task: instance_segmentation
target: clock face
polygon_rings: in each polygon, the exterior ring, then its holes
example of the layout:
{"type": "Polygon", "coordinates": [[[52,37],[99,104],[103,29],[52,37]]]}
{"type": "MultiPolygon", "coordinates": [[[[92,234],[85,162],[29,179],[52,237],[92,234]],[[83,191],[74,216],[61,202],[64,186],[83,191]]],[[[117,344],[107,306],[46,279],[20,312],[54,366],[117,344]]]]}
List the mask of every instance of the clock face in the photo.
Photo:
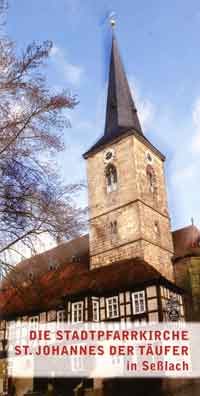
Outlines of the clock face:
{"type": "Polygon", "coordinates": [[[111,151],[108,151],[105,155],[105,159],[108,160],[110,160],[112,157],[113,156],[111,151]]]}
{"type": "Polygon", "coordinates": [[[148,152],[145,153],[145,158],[147,162],[152,163],[153,161],[153,159],[150,153],[148,152]]]}
{"type": "Polygon", "coordinates": [[[104,154],[104,162],[107,163],[113,160],[114,159],[115,153],[113,149],[108,149],[104,154]]]}

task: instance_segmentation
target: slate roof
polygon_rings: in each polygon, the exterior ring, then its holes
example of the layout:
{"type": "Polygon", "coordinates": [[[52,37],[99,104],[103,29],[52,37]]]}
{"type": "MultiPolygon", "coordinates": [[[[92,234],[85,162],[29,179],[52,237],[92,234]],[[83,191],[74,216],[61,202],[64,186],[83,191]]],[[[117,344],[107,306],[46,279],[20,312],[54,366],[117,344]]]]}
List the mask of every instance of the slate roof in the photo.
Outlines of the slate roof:
{"type": "Polygon", "coordinates": [[[149,142],[143,134],[137,111],[131,92],[124,69],[120,56],[115,35],[113,33],[112,41],[112,45],[110,62],[109,77],[107,98],[106,115],[104,134],[83,156],[85,158],[105,145],[109,144],[127,134],[134,134],[150,147],[157,152],[157,153],[164,161],[164,156],[149,142]]]}
{"type": "Polygon", "coordinates": [[[126,130],[122,129],[118,129],[118,131],[113,133],[109,135],[104,135],[99,139],[97,141],[88,151],[83,154],[83,156],[85,159],[99,150],[103,148],[104,148],[104,146],[112,144],[117,141],[121,139],[122,135],[123,137],[127,136],[132,135],[136,136],[139,140],[158,155],[163,162],[165,160],[165,156],[147,139],[144,135],[140,133],[135,130],[131,129],[126,130]]]}
{"type": "Polygon", "coordinates": [[[110,62],[109,77],[108,91],[107,100],[106,115],[105,128],[105,135],[109,136],[119,131],[121,133],[130,129],[134,129],[143,134],[139,120],[136,107],[132,97],[130,89],[122,63],[118,49],[116,38],[113,33],[112,41],[112,45],[110,62]]]}
{"type": "Polygon", "coordinates": [[[122,63],[118,49],[117,42],[114,34],[113,33],[112,41],[112,45],[110,61],[109,76],[108,90],[107,97],[106,116],[105,125],[104,136],[100,138],[96,144],[88,151],[83,155],[86,156],[94,150],[111,141],[131,130],[134,130],[141,134],[143,134],[139,119],[137,114],[137,110],[131,94],[131,92],[122,63]]]}

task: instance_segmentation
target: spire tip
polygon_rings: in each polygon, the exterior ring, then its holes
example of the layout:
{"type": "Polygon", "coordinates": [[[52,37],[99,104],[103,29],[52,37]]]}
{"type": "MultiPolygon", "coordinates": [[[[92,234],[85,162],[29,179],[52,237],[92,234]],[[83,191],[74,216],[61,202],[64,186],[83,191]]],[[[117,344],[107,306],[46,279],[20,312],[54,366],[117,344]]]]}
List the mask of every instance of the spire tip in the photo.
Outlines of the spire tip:
{"type": "Polygon", "coordinates": [[[112,29],[114,29],[116,25],[116,21],[115,16],[116,15],[115,12],[111,12],[109,15],[109,21],[112,29]]]}

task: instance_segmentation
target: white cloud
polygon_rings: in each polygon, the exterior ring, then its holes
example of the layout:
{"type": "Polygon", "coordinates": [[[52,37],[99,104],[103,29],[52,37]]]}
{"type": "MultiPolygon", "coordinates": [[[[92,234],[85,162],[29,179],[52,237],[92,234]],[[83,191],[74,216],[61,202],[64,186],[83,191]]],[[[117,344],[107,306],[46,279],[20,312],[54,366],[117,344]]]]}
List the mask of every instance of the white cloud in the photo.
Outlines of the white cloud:
{"type": "MultiPolygon", "coordinates": [[[[131,90],[145,134],[156,147],[161,146],[167,157],[166,163],[167,173],[167,184],[169,203],[169,209],[172,220],[173,227],[178,228],[189,224],[193,216],[196,224],[200,226],[199,203],[200,190],[199,181],[200,158],[199,154],[194,152],[194,147],[191,147],[191,141],[200,139],[200,97],[195,102],[189,120],[185,117],[177,118],[175,110],[166,104],[161,106],[158,113],[156,105],[151,101],[136,80],[132,76],[129,80],[131,90]]],[[[105,99],[106,95],[104,90],[102,95],[100,95],[101,99],[97,104],[97,115],[96,125],[101,125],[104,118],[103,112],[105,108],[105,99]]],[[[86,123],[85,128],[88,132],[88,141],[93,139],[93,134],[96,129],[91,126],[87,128],[87,120],[82,120],[83,124],[86,123]]],[[[196,142],[195,150],[198,147],[196,142]]]]}
{"type": "Polygon", "coordinates": [[[81,66],[70,63],[67,58],[65,53],[62,48],[55,46],[54,45],[51,51],[51,56],[53,61],[56,66],[61,72],[65,81],[75,86],[79,86],[81,82],[81,78],[83,74],[83,69],[81,66]]]}
{"type": "Polygon", "coordinates": [[[191,145],[192,151],[195,155],[195,153],[200,153],[200,97],[198,97],[195,102],[193,108],[193,110],[192,117],[195,130],[195,133],[192,139],[192,143],[191,145]]]}
{"type": "Polygon", "coordinates": [[[80,21],[81,15],[82,6],[83,4],[81,0],[60,0],[60,2],[57,1],[59,0],[49,0],[53,9],[57,10],[58,6],[58,2],[61,12],[66,16],[66,20],[68,24],[73,24],[73,26],[77,24],[80,21]]]}
{"type": "Polygon", "coordinates": [[[186,126],[182,128],[179,126],[174,125],[174,138],[171,142],[171,148],[173,151],[173,157],[170,164],[169,180],[170,184],[170,199],[173,203],[172,207],[176,225],[181,226],[185,224],[189,224],[191,217],[194,217],[196,225],[200,225],[199,204],[200,188],[199,179],[200,157],[200,97],[197,97],[194,102],[190,118],[190,120],[185,119],[186,126]]]}
{"type": "Polygon", "coordinates": [[[179,152],[175,152],[177,159],[173,161],[172,160],[169,178],[170,180],[170,200],[172,207],[171,214],[173,214],[172,218],[175,228],[190,224],[190,221],[193,216],[197,225],[200,225],[199,206],[199,197],[200,193],[199,182],[199,174],[198,170],[200,164],[197,163],[200,161],[195,161],[192,157],[188,157],[187,148],[186,150],[182,149],[185,154],[185,161],[180,160],[179,152]],[[191,162],[187,160],[190,158],[191,162]]]}
{"type": "Polygon", "coordinates": [[[138,115],[144,130],[147,130],[152,127],[155,116],[156,111],[155,106],[149,99],[145,98],[141,91],[141,90],[138,83],[134,78],[135,77],[130,77],[129,80],[130,87],[133,99],[134,99],[135,104],[138,111],[138,115]]]}
{"type": "Polygon", "coordinates": [[[138,103],[138,112],[141,122],[145,131],[147,129],[151,126],[154,119],[155,113],[155,109],[153,104],[149,99],[141,101],[139,98],[138,103]]]}
{"type": "MultiPolygon", "coordinates": [[[[167,171],[167,183],[170,213],[172,219],[172,223],[175,228],[181,227],[190,223],[191,217],[194,217],[196,224],[200,225],[199,205],[200,187],[199,182],[200,154],[200,96],[195,101],[190,116],[190,118],[183,114],[179,119],[177,111],[167,103],[163,103],[159,108],[149,96],[144,91],[139,83],[131,76],[128,80],[145,134],[155,146],[161,149],[167,157],[166,165],[167,171]]],[[[93,114],[93,119],[89,118],[88,111],[82,119],[76,118],[76,114],[72,113],[72,129],[68,136],[67,150],[61,161],[64,171],[68,169],[72,170],[68,174],[67,182],[82,179],[86,176],[84,163],[81,159],[81,155],[96,139],[98,135],[103,133],[104,120],[105,116],[105,101],[107,89],[104,88],[99,93],[95,108],[93,114]]],[[[60,56],[60,49],[56,47],[53,50],[55,56],[60,56]]],[[[87,204],[87,199],[86,194],[79,202],[87,204]]]]}
{"type": "Polygon", "coordinates": [[[187,118],[181,120],[177,119],[174,110],[169,107],[161,107],[158,113],[155,105],[146,95],[142,90],[140,84],[132,76],[129,80],[130,86],[144,132],[149,134],[149,130],[153,129],[151,141],[157,146],[156,141],[160,143],[170,155],[168,153],[166,163],[168,179],[167,182],[167,189],[169,189],[169,198],[170,214],[172,218],[172,224],[177,228],[189,224],[191,217],[194,217],[196,224],[200,225],[199,205],[200,187],[199,183],[200,153],[200,96],[195,100],[189,121],[187,118]]]}

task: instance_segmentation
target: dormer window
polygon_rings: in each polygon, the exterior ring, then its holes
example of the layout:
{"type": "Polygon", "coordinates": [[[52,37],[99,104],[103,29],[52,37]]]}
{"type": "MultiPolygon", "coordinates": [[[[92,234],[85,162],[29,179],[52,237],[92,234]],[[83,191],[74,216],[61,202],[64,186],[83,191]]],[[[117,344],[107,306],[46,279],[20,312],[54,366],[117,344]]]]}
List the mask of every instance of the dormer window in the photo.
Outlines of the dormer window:
{"type": "Polygon", "coordinates": [[[116,167],[112,164],[109,164],[106,169],[106,180],[107,192],[109,193],[117,190],[117,171],[116,167]]]}
{"type": "Polygon", "coordinates": [[[78,256],[74,256],[76,255],[72,256],[71,260],[73,264],[74,263],[79,263],[80,261],[80,257],[78,256]]]}
{"type": "Polygon", "coordinates": [[[58,269],[59,265],[56,259],[50,258],[48,267],[49,271],[53,271],[58,269]]]}

